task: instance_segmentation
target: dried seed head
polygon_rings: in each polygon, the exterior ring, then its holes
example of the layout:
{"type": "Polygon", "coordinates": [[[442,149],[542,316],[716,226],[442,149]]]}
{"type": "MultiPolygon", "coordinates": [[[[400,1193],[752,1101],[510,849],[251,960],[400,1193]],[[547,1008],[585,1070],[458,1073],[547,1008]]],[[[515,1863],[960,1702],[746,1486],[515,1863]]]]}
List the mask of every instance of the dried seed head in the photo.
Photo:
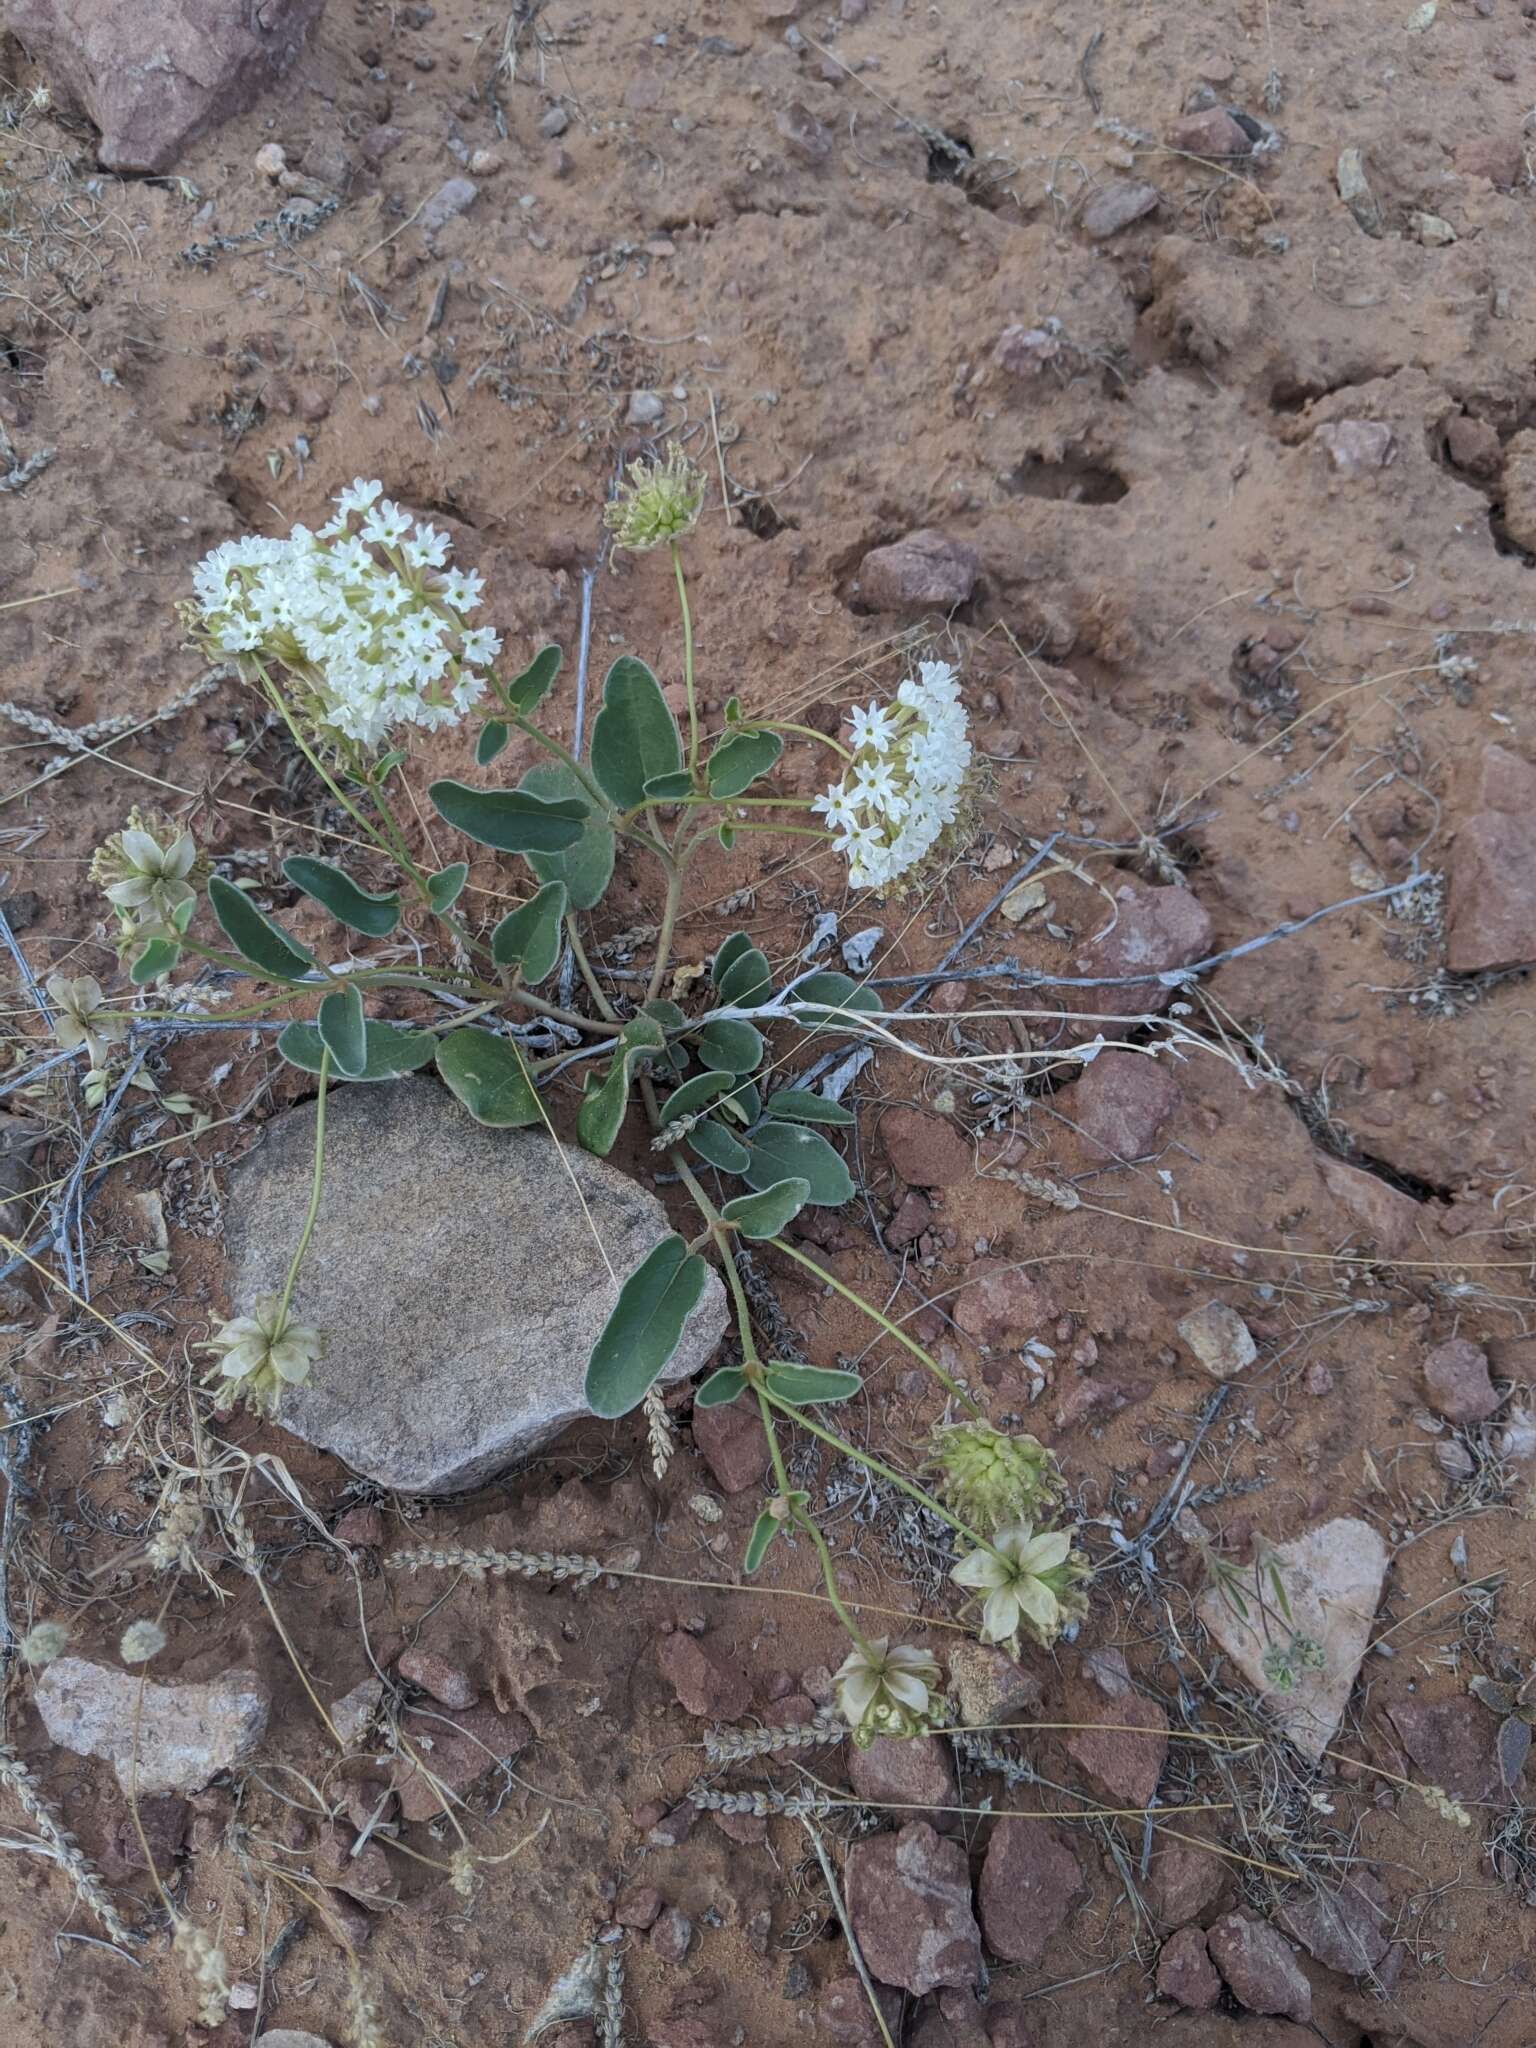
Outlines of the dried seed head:
{"type": "Polygon", "coordinates": [[[120,1641],[120,1653],[125,1663],[137,1665],[148,1662],[166,1646],[167,1636],[158,1622],[146,1619],[131,1623],[124,1631],[120,1641]]]}
{"type": "Polygon", "coordinates": [[[20,1641],[19,1646],[21,1657],[30,1667],[36,1669],[44,1667],[63,1653],[70,1637],[67,1628],[58,1622],[45,1621],[35,1624],[20,1641]]]}

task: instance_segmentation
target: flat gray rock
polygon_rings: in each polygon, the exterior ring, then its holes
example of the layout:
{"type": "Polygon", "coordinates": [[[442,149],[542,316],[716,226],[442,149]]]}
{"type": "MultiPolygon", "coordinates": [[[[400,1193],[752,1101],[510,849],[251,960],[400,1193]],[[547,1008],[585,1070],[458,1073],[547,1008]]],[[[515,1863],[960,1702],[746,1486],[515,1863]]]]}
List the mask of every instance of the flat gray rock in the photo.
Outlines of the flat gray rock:
{"type": "MultiPolygon", "coordinates": [[[[417,1079],[333,1088],[328,1098],[324,1190],[312,1243],[294,1294],[297,1316],[325,1332],[327,1349],[308,1382],[285,1392],[279,1420],[292,1434],[342,1457],[355,1470],[401,1493],[441,1494],[469,1489],[536,1452],[588,1411],[582,1390],[587,1359],[626,1277],[670,1227],[659,1200],[619,1170],[537,1130],[489,1130],[475,1123],[436,1082],[417,1079]]],[[[280,1114],[231,1173],[226,1218],[231,1294],[237,1314],[280,1286],[307,1207],[313,1163],[313,1104],[280,1114]]],[[[713,1269],[665,1378],[694,1375],[708,1362],[728,1322],[724,1286],[713,1269]]]]}
{"type": "Polygon", "coordinates": [[[1295,1633],[1312,1639],[1322,1650],[1318,1668],[1300,1667],[1289,1691],[1273,1686],[1264,1668],[1272,1647],[1285,1647],[1290,1631],[1274,1607],[1272,1588],[1263,1588],[1271,1610],[1266,1622],[1256,1609],[1250,1574],[1243,1588],[1251,1619],[1239,1617],[1214,1587],[1203,1593],[1197,1606],[1201,1621],[1259,1693],[1270,1714],[1299,1750],[1317,1760],[1337,1731],[1370,1638],[1388,1563],[1387,1546],[1377,1530],[1357,1518],[1339,1518],[1317,1527],[1269,1553],[1280,1569],[1295,1633]]]}
{"type": "Polygon", "coordinates": [[[251,1669],[234,1668],[205,1683],[143,1681],[139,1671],[101,1665],[77,1657],[61,1657],[46,1667],[33,1698],[51,1741],[71,1751],[112,1762],[124,1791],[145,1797],[166,1793],[189,1795],[205,1788],[215,1776],[250,1759],[267,1727],[271,1699],[265,1681],[251,1669]]]}

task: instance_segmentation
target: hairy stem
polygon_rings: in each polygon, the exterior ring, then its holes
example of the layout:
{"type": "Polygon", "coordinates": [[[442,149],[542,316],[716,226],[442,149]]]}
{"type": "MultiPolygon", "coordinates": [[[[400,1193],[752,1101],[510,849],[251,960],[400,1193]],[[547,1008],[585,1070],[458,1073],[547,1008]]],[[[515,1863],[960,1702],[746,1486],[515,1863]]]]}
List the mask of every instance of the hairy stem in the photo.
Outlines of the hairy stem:
{"type": "Polygon", "coordinates": [[[308,1250],[316,1221],[322,1193],[327,1090],[331,1056],[328,1048],[323,1047],[319,1071],[316,1104],[315,1145],[311,1192],[307,1213],[297,1246],[284,1283],[278,1310],[277,1327],[281,1328],[285,1320],[299,1271],[308,1250]]]}
{"type": "Polygon", "coordinates": [[[690,774],[696,774],[700,739],[694,676],[694,645],[692,619],[679,546],[675,539],[670,542],[670,551],[678,595],[684,643],[684,675],[689,731],[687,764],[690,774]]]}

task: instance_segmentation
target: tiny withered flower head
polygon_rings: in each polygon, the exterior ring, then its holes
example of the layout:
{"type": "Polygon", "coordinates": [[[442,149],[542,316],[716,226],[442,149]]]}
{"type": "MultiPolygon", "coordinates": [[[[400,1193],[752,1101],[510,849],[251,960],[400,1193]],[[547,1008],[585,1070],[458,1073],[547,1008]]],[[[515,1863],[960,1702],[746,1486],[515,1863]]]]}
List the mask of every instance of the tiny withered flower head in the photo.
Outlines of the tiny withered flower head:
{"type": "Polygon", "coordinates": [[[19,1646],[21,1657],[32,1669],[42,1668],[63,1654],[69,1640],[68,1630],[62,1623],[44,1620],[35,1624],[21,1639],[19,1646]]]}
{"type": "Polygon", "coordinates": [[[1002,1527],[1018,1521],[1038,1521],[1065,1493],[1065,1484],[1053,1454],[1031,1434],[1010,1435],[979,1419],[941,1425],[935,1432],[927,1463],[935,1478],[936,1490],[963,1521],[978,1527],[1002,1527]]]}
{"type": "Polygon", "coordinates": [[[931,1654],[911,1646],[891,1646],[890,1637],[871,1638],[866,1648],[854,1648],[833,1676],[838,1706],[860,1747],[866,1747],[878,1736],[901,1737],[920,1732],[927,1716],[931,1693],[940,1684],[940,1669],[931,1654]]]}
{"type": "Polygon", "coordinates": [[[982,1606],[981,1640],[1006,1645],[1016,1652],[1019,1630],[1025,1628],[1042,1647],[1050,1647],[1071,1621],[1087,1610],[1081,1583],[1090,1570],[1086,1559],[1073,1549],[1071,1530],[1037,1531],[1026,1521],[999,1529],[989,1548],[972,1551],[949,1574],[954,1582],[979,1596],[982,1606]]]}
{"type": "Polygon", "coordinates": [[[131,1029],[130,1015],[107,1007],[100,983],[93,976],[69,977],[57,973],[49,978],[45,988],[56,1010],[55,1037],[63,1050],[71,1051],[82,1044],[86,1046],[94,1069],[105,1065],[105,1047],[126,1037],[131,1029]]]}
{"type": "Polygon", "coordinates": [[[616,546],[640,552],[686,537],[696,526],[704,505],[705,487],[703,476],[677,444],[671,443],[662,461],[638,461],[628,466],[628,482],[620,487],[614,500],[605,507],[604,521],[615,535],[616,546]]]}
{"type": "Polygon", "coordinates": [[[251,1314],[227,1319],[200,1348],[220,1355],[214,1378],[226,1381],[220,1400],[244,1399],[253,1410],[269,1415],[276,1414],[284,1386],[303,1382],[325,1347],[322,1334],[314,1328],[296,1323],[277,1295],[260,1298],[251,1314]]]}
{"type": "Polygon", "coordinates": [[[125,1663],[134,1665],[148,1662],[164,1648],[167,1640],[164,1630],[156,1621],[140,1620],[127,1625],[120,1640],[120,1653],[125,1663]]]}
{"type": "Polygon", "coordinates": [[[89,873],[127,924],[142,934],[169,923],[177,910],[196,898],[196,885],[207,876],[208,862],[199,856],[192,834],[162,812],[131,810],[126,826],[95,851],[89,873]]]}

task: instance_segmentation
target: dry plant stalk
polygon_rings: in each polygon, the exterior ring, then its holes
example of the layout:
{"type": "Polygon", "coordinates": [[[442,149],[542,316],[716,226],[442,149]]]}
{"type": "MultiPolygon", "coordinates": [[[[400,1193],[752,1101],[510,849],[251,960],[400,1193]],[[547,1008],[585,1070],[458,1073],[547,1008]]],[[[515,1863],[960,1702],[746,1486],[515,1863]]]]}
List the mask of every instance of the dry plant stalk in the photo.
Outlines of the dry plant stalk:
{"type": "Polygon", "coordinates": [[[8,1745],[0,1744],[0,1783],[7,1784],[53,1856],[71,1880],[78,1900],[92,1913],[114,1943],[130,1949],[137,1938],[129,1931],[106,1889],[103,1879],[87,1860],[71,1832],[53,1810],[42,1790],[24,1763],[8,1745]]]}

